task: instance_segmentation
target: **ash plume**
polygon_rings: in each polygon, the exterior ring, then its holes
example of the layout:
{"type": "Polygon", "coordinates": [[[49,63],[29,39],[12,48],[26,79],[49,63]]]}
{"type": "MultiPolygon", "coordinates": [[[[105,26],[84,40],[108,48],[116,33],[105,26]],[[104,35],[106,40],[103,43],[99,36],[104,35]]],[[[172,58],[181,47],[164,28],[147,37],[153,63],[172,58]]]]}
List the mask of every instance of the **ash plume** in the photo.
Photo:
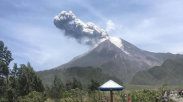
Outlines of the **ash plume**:
{"type": "Polygon", "coordinates": [[[55,16],[54,21],[54,25],[58,28],[65,31],[64,35],[72,38],[75,38],[79,43],[83,43],[89,45],[93,45],[97,43],[102,39],[104,39],[108,38],[108,34],[107,31],[103,30],[104,29],[99,29],[95,24],[91,22],[85,23],[80,20],[81,19],[76,19],[76,16],[71,12],[73,11],[65,12],[67,11],[62,11],[60,14],[55,16]]]}

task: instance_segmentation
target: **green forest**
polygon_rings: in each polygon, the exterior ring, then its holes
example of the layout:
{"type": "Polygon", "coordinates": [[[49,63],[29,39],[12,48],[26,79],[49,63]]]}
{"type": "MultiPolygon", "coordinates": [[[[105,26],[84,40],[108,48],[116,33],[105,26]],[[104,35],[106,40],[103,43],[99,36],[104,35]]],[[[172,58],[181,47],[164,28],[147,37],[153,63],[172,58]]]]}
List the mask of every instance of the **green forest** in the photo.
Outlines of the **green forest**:
{"type": "Polygon", "coordinates": [[[183,83],[183,59],[177,59],[173,60],[167,59],[169,60],[165,60],[163,64],[160,66],[156,66],[147,70],[137,72],[134,76],[132,82],[132,84],[143,85],[159,85],[163,83],[167,83],[169,85],[182,85],[183,83]]]}
{"type": "MultiPolygon", "coordinates": [[[[114,80],[122,85],[123,82],[116,78],[103,73],[101,69],[97,68],[87,67],[88,68],[80,67],[75,67],[60,71],[52,69],[54,77],[53,75],[50,79],[46,80],[46,77],[41,78],[38,76],[42,76],[46,73],[48,77],[50,75],[44,71],[44,73],[38,72],[38,75],[34,70],[30,63],[28,61],[27,65],[23,64],[17,65],[15,62],[13,68],[9,67],[10,62],[13,60],[11,50],[10,52],[1,40],[0,42],[0,102],[109,102],[110,100],[109,92],[103,92],[98,90],[98,87],[103,83],[109,79],[113,79],[114,80]],[[64,73],[65,77],[62,78],[60,73],[64,73]]],[[[113,93],[115,102],[127,102],[128,96],[132,102],[162,102],[165,100],[162,96],[164,92],[168,90],[167,84],[165,84],[156,89],[145,89],[133,91],[123,90],[125,91],[118,91],[113,93]]],[[[169,99],[170,102],[173,102],[173,100],[169,99]]]]}
{"type": "Polygon", "coordinates": [[[109,75],[106,72],[105,74],[101,68],[85,67],[70,67],[72,68],[62,69],[54,69],[43,71],[41,71],[37,72],[38,76],[40,77],[44,84],[49,86],[53,83],[54,77],[55,76],[56,76],[61,79],[64,84],[69,81],[72,81],[74,77],[75,78],[82,82],[83,87],[86,88],[91,81],[93,79],[97,80],[100,84],[100,85],[106,82],[111,79],[120,84],[123,85],[123,82],[117,78],[109,75]]]}

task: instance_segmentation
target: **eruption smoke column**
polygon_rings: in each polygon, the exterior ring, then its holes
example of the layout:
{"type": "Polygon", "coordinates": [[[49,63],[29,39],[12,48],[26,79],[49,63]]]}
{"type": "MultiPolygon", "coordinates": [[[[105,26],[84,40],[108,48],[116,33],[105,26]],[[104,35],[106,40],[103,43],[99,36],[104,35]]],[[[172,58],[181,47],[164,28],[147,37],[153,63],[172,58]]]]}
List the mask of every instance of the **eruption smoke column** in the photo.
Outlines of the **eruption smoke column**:
{"type": "Polygon", "coordinates": [[[88,45],[93,45],[97,43],[101,40],[103,39],[107,39],[108,38],[108,34],[107,31],[103,30],[104,29],[99,29],[96,25],[91,22],[85,23],[80,20],[81,19],[76,19],[76,16],[71,12],[73,11],[65,12],[67,11],[62,11],[59,15],[55,16],[54,21],[54,25],[58,28],[65,31],[65,36],[71,37],[76,39],[79,43],[83,43],[83,42],[88,45]]]}

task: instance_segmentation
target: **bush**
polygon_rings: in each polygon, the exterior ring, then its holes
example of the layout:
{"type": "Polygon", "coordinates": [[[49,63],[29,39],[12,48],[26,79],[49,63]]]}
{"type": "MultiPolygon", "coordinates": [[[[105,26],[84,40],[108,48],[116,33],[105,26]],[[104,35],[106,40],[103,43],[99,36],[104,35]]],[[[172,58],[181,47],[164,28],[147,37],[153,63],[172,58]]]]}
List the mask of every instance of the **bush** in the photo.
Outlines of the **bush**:
{"type": "Polygon", "coordinates": [[[44,102],[46,99],[47,98],[43,95],[44,94],[39,92],[33,91],[32,92],[25,96],[20,97],[18,98],[18,102],[44,102]]]}

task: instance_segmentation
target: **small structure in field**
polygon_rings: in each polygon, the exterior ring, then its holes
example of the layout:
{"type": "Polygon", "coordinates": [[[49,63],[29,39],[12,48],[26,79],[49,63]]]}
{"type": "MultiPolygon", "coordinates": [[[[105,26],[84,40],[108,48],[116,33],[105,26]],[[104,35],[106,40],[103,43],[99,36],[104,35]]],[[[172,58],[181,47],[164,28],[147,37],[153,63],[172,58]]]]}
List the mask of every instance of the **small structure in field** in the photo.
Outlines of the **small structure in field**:
{"type": "Polygon", "coordinates": [[[120,85],[112,80],[110,80],[108,81],[99,87],[99,90],[104,91],[110,91],[111,101],[112,102],[113,102],[113,91],[122,91],[124,89],[123,86],[120,85]]]}

